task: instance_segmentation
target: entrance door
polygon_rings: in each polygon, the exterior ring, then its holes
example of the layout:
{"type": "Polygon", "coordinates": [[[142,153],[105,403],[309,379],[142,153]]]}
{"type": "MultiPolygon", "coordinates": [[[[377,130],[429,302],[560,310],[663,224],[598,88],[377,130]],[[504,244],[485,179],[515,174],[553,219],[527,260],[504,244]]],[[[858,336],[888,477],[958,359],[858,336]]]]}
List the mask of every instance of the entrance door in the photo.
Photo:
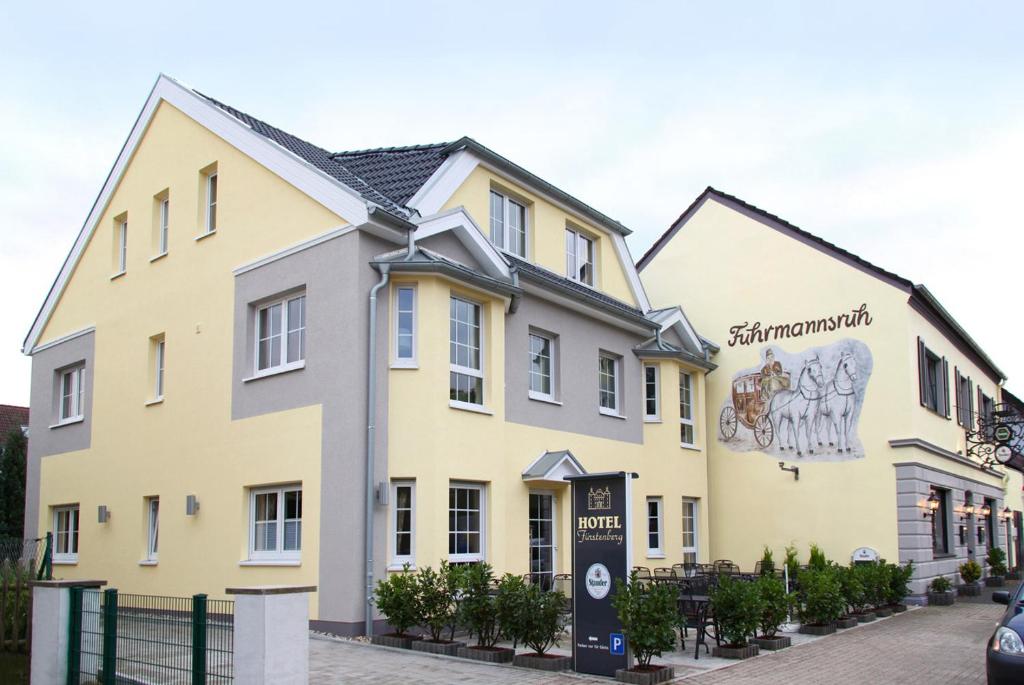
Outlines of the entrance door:
{"type": "Polygon", "coordinates": [[[540,584],[544,591],[551,589],[553,576],[555,572],[555,550],[554,533],[555,529],[554,496],[549,493],[530,492],[529,497],[529,527],[530,533],[529,550],[531,581],[540,584]]]}

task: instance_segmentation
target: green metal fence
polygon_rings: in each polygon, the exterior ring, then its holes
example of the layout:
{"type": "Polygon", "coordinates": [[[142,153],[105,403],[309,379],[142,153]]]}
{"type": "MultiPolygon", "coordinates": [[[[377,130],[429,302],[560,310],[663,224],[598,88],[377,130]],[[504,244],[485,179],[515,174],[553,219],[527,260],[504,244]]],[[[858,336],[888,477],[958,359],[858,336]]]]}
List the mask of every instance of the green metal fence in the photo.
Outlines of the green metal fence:
{"type": "Polygon", "coordinates": [[[204,594],[190,597],[169,597],[120,593],[116,590],[100,590],[72,588],[69,628],[68,685],[94,684],[109,685],[137,684],[174,685],[227,684],[233,681],[233,602],[228,600],[209,600],[204,594]]]}

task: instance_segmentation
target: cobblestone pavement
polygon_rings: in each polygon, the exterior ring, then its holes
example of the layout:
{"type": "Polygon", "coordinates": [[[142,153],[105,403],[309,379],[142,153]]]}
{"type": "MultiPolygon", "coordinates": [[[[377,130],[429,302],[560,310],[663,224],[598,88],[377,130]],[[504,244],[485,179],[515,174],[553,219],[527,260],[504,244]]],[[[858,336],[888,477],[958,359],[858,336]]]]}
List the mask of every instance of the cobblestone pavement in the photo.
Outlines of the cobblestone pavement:
{"type": "MultiPolygon", "coordinates": [[[[959,600],[954,606],[924,608],[772,654],[699,674],[677,667],[677,682],[696,685],[731,684],[784,685],[867,683],[878,685],[891,683],[980,684],[985,682],[985,644],[1004,608],[982,598],[972,601],[959,600]]],[[[552,674],[383,648],[343,641],[312,639],[310,646],[310,684],[317,685],[340,683],[406,683],[428,685],[455,683],[492,683],[498,685],[580,685],[613,681],[570,674],[552,674]]]]}

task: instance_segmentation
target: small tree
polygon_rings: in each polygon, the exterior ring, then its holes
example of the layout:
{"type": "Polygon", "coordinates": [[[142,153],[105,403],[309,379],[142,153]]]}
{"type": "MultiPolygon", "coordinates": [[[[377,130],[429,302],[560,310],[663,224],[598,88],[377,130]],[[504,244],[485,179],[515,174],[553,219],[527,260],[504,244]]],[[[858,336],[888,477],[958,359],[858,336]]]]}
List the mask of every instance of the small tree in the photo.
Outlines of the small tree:
{"type": "Polygon", "coordinates": [[[740,580],[735,580],[728,576],[722,575],[717,586],[711,593],[710,598],[715,618],[722,636],[729,647],[744,647],[756,632],[762,617],[761,597],[756,586],[752,583],[740,580]]]}
{"type": "Polygon", "coordinates": [[[979,564],[973,560],[969,560],[960,566],[959,571],[961,577],[966,584],[972,584],[976,582],[981,578],[982,570],[979,564]]]}
{"type": "Polygon", "coordinates": [[[811,569],[819,571],[825,570],[829,565],[827,557],[817,544],[812,543],[810,546],[810,552],[808,566],[811,569]]]}
{"type": "Polygon", "coordinates": [[[392,574],[385,579],[379,581],[374,592],[376,606],[384,615],[388,623],[394,629],[397,636],[404,637],[409,629],[415,625],[417,620],[418,590],[416,575],[409,573],[409,564],[405,564],[401,573],[392,574]]]}
{"type": "Polygon", "coordinates": [[[836,567],[835,572],[838,579],[843,600],[846,606],[843,613],[859,613],[863,611],[865,606],[865,594],[861,575],[856,566],[852,565],[848,567],[836,567]]]}
{"type": "Polygon", "coordinates": [[[769,575],[763,575],[757,579],[755,586],[760,600],[761,612],[758,627],[761,637],[769,639],[774,638],[781,625],[787,621],[793,605],[793,596],[787,593],[785,586],[782,580],[769,575]]]}
{"type": "Polygon", "coordinates": [[[997,547],[993,547],[987,552],[986,563],[990,566],[992,576],[1004,576],[1007,574],[1006,559],[1006,552],[1002,549],[997,547]]]}
{"type": "Polygon", "coordinates": [[[502,636],[513,641],[513,648],[517,647],[518,643],[525,631],[525,617],[528,610],[526,604],[528,587],[523,578],[514,574],[507,573],[500,579],[495,597],[495,604],[496,616],[502,636]]]}
{"type": "Polygon", "coordinates": [[[649,667],[651,659],[673,649],[675,645],[674,627],[677,621],[677,593],[674,587],[663,584],[650,584],[646,586],[638,581],[636,571],[631,574],[627,583],[618,578],[611,602],[616,611],[632,653],[641,669],[649,667]]]}
{"type": "Polygon", "coordinates": [[[490,593],[493,574],[491,566],[484,562],[470,565],[463,576],[463,595],[460,607],[462,621],[477,638],[477,647],[490,648],[496,644],[500,637],[497,606],[495,597],[490,593]]]}
{"type": "Polygon", "coordinates": [[[864,589],[864,598],[866,607],[881,607],[888,603],[889,577],[885,565],[881,563],[873,562],[859,564],[855,566],[861,577],[864,589]]]}
{"type": "Polygon", "coordinates": [[[910,591],[909,584],[914,572],[912,561],[908,561],[906,565],[902,567],[896,564],[888,564],[888,588],[887,597],[889,604],[894,605],[902,603],[910,591]]]}
{"type": "Polygon", "coordinates": [[[559,638],[563,631],[561,616],[565,605],[565,595],[559,591],[543,592],[538,585],[529,585],[526,591],[523,606],[524,614],[519,622],[522,627],[522,642],[534,651],[535,655],[543,656],[550,648],[559,644],[559,638]]]}
{"type": "Polygon", "coordinates": [[[941,593],[950,592],[952,585],[949,579],[944,576],[938,576],[932,580],[929,586],[930,591],[936,593],[941,593]]]}
{"type": "Polygon", "coordinates": [[[456,614],[456,604],[447,584],[449,575],[447,562],[441,561],[441,572],[436,572],[429,566],[422,569],[416,574],[417,602],[417,622],[428,629],[432,641],[440,643],[443,630],[453,622],[456,614]]]}
{"type": "Polygon", "coordinates": [[[790,579],[796,579],[798,575],[799,570],[798,549],[792,544],[785,547],[785,558],[784,563],[790,579]]]}
{"type": "Polygon", "coordinates": [[[761,575],[770,575],[774,574],[775,568],[772,549],[766,545],[764,545],[761,561],[761,575]]]}
{"type": "Polygon", "coordinates": [[[467,571],[475,564],[461,565],[452,565],[445,561],[441,561],[439,575],[442,584],[452,601],[454,608],[448,623],[449,631],[449,641],[453,641],[458,622],[462,615],[461,606],[465,593],[465,579],[467,571]]]}
{"type": "Polygon", "coordinates": [[[840,618],[845,608],[845,601],[837,574],[831,569],[818,570],[810,569],[799,573],[800,597],[800,619],[802,623],[813,625],[826,625],[840,618]]]}
{"type": "Polygon", "coordinates": [[[12,429],[7,435],[0,435],[0,485],[0,533],[15,538],[22,538],[24,534],[25,492],[27,440],[20,428],[12,429]]]}

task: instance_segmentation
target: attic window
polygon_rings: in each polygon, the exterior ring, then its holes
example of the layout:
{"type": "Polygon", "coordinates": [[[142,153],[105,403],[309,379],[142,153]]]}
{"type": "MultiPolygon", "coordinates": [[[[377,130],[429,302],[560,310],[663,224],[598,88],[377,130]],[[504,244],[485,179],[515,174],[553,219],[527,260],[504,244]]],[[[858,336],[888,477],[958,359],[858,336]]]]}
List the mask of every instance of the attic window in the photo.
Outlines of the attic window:
{"type": "Polygon", "coordinates": [[[490,193],[490,237],[492,244],[522,258],[526,258],[527,215],[526,208],[523,204],[511,199],[493,189],[490,193]]]}

